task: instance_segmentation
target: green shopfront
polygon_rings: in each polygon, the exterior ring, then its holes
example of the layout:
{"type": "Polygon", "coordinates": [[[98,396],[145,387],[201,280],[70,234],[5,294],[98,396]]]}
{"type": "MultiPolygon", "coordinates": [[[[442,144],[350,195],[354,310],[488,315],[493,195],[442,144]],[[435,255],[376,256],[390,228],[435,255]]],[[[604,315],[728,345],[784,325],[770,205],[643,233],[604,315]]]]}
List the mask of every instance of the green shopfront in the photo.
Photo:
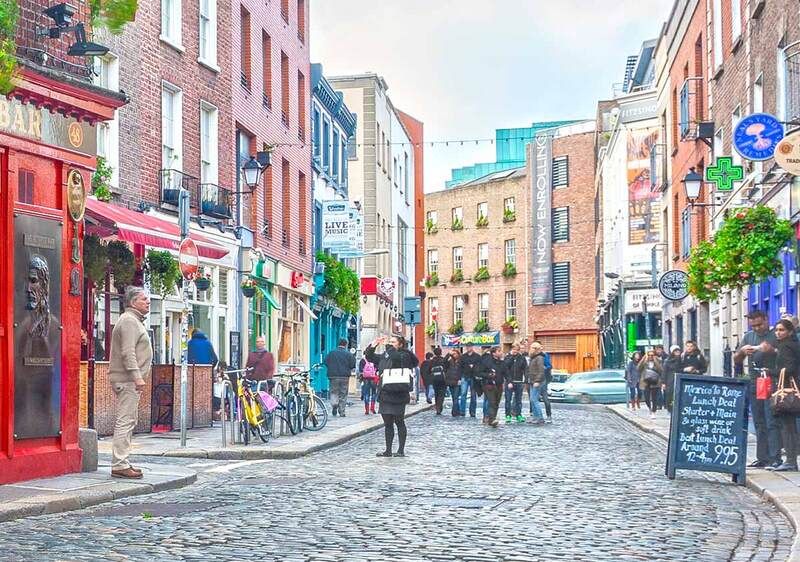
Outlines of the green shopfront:
{"type": "Polygon", "coordinates": [[[257,284],[256,294],[250,299],[249,310],[249,332],[248,343],[249,349],[254,349],[256,337],[265,336],[268,351],[275,353],[277,347],[276,338],[274,334],[273,323],[274,311],[279,309],[279,305],[272,292],[276,282],[277,262],[268,258],[256,262],[250,276],[257,284]]]}

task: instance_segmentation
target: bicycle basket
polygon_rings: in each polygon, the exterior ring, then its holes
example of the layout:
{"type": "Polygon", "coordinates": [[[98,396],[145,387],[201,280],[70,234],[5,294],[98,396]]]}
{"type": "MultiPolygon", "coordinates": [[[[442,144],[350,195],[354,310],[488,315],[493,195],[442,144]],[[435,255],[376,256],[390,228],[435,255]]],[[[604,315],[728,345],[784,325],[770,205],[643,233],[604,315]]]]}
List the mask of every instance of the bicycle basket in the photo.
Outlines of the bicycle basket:
{"type": "Polygon", "coordinates": [[[278,403],[275,398],[265,391],[258,391],[257,395],[262,406],[267,413],[271,413],[278,407],[278,403]]]}

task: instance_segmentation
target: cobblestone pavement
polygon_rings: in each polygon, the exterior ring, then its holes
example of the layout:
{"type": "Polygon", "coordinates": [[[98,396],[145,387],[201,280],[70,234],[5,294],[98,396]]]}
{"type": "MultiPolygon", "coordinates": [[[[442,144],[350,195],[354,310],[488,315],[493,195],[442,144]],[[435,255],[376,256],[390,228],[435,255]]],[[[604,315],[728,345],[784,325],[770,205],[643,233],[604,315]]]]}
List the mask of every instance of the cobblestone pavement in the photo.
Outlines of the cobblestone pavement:
{"type": "Polygon", "coordinates": [[[791,526],[770,504],[714,475],[684,473],[672,482],[664,477],[664,445],[600,409],[557,409],[552,426],[512,425],[489,429],[473,419],[454,419],[425,413],[410,419],[407,458],[376,459],[375,453],[382,449],[383,432],[377,432],[331,450],[293,461],[275,460],[228,462],[185,460],[201,472],[198,483],[187,488],[119,501],[79,512],[30,518],[0,525],[0,558],[4,561],[171,561],[176,560],[385,561],[521,561],[544,560],[585,561],[674,560],[691,561],[786,560],[792,540],[791,526]]]}

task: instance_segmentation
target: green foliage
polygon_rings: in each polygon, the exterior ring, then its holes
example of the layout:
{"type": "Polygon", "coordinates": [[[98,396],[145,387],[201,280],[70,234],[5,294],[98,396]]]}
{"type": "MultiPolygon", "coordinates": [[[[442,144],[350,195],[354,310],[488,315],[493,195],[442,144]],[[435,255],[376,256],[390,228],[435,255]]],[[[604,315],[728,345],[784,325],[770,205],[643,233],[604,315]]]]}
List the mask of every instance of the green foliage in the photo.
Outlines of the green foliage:
{"type": "Polygon", "coordinates": [[[512,329],[516,329],[520,328],[518,322],[514,316],[512,316],[508,318],[507,319],[503,325],[504,328],[512,329]]]}
{"type": "Polygon", "coordinates": [[[92,178],[92,185],[93,193],[98,200],[107,202],[111,200],[110,182],[112,177],[113,171],[103,156],[97,156],[97,166],[92,178]]]}
{"type": "Polygon", "coordinates": [[[103,244],[98,236],[94,235],[89,235],[84,238],[83,245],[83,253],[84,275],[93,282],[97,283],[103,280],[108,266],[108,253],[107,246],[103,244]]]}
{"type": "Polygon", "coordinates": [[[432,322],[426,326],[425,331],[426,335],[430,337],[434,337],[436,334],[436,324],[432,322]]]}
{"type": "Polygon", "coordinates": [[[479,282],[485,281],[490,279],[490,274],[487,267],[484,266],[479,268],[474,277],[474,281],[479,282]]]}
{"type": "Polygon", "coordinates": [[[702,242],[692,249],[688,265],[689,292],[702,302],[716,299],[723,289],[738,289],[780,275],[784,267],[779,252],[794,234],[790,220],[778,219],[773,209],[762,205],[751,208],[731,211],[711,241],[702,242]]]}
{"type": "Polygon", "coordinates": [[[17,72],[16,47],[15,37],[19,15],[19,8],[16,0],[0,0],[0,94],[6,95],[14,89],[17,72]]]}
{"type": "Polygon", "coordinates": [[[473,331],[476,332],[486,332],[490,330],[490,328],[487,320],[479,320],[477,324],[474,327],[473,331]]]}
{"type": "Polygon", "coordinates": [[[504,223],[513,222],[516,220],[516,215],[515,211],[509,209],[505,209],[504,212],[503,221],[504,223]]]}
{"type": "Polygon", "coordinates": [[[132,283],[136,269],[134,255],[125,241],[112,241],[107,245],[108,259],[109,265],[114,281],[115,287],[123,287],[132,283]]]}
{"type": "Polygon", "coordinates": [[[434,234],[438,232],[438,225],[431,220],[432,219],[427,219],[426,222],[426,233],[429,234],[434,234]]]}
{"type": "Polygon", "coordinates": [[[135,19],[138,6],[138,0],[89,0],[91,22],[94,27],[103,27],[113,34],[121,34],[125,25],[135,19]]]}
{"type": "Polygon", "coordinates": [[[464,280],[463,271],[462,269],[455,269],[450,279],[451,282],[454,283],[460,282],[464,280]]]}
{"type": "Polygon", "coordinates": [[[454,218],[451,225],[451,230],[454,231],[458,231],[463,230],[463,223],[462,219],[454,218]]]}
{"type": "Polygon", "coordinates": [[[478,218],[476,222],[476,226],[479,228],[485,227],[489,225],[489,221],[487,217],[481,214],[478,218]]]}
{"type": "Polygon", "coordinates": [[[429,288],[435,286],[439,284],[439,279],[438,272],[434,272],[426,276],[425,281],[425,286],[429,288]]]}
{"type": "Polygon", "coordinates": [[[509,278],[517,275],[517,270],[514,264],[512,263],[506,263],[504,268],[502,272],[503,277],[509,278]]]}
{"type": "Polygon", "coordinates": [[[316,257],[317,261],[325,264],[323,294],[335,302],[340,309],[351,314],[357,314],[360,308],[360,279],[354,271],[332,256],[319,251],[316,257]]]}
{"type": "Polygon", "coordinates": [[[454,324],[448,329],[448,333],[452,335],[459,335],[463,333],[463,323],[460,321],[454,324]]]}
{"type": "Polygon", "coordinates": [[[182,275],[177,261],[170,252],[166,251],[149,250],[147,256],[147,265],[151,290],[159,294],[164,297],[172,293],[173,288],[177,287],[182,278],[182,275]]]}

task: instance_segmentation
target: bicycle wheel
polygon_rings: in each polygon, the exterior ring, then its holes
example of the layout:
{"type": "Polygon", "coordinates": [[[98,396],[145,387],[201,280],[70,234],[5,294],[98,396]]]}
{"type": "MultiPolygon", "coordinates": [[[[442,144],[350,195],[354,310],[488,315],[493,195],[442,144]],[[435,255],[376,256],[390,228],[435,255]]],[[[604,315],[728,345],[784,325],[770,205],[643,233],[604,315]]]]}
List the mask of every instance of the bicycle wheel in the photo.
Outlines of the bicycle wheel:
{"type": "Polygon", "coordinates": [[[328,418],[327,408],[323,401],[318,396],[314,395],[313,398],[313,412],[307,411],[311,408],[306,408],[306,415],[304,421],[304,426],[306,430],[315,431],[321,430],[327,424],[328,418]]]}
{"type": "Polygon", "coordinates": [[[256,405],[258,409],[258,413],[257,418],[259,422],[255,428],[256,433],[263,443],[268,443],[271,433],[269,421],[271,415],[267,413],[266,406],[257,394],[256,405]]]}
{"type": "Polygon", "coordinates": [[[301,430],[302,420],[302,414],[300,400],[298,394],[292,394],[287,397],[287,412],[286,412],[289,428],[292,434],[295,435],[301,430]]]}
{"type": "Polygon", "coordinates": [[[244,407],[244,400],[240,400],[238,404],[239,407],[238,410],[240,433],[243,443],[245,446],[249,445],[250,439],[250,425],[247,419],[244,407]]]}

